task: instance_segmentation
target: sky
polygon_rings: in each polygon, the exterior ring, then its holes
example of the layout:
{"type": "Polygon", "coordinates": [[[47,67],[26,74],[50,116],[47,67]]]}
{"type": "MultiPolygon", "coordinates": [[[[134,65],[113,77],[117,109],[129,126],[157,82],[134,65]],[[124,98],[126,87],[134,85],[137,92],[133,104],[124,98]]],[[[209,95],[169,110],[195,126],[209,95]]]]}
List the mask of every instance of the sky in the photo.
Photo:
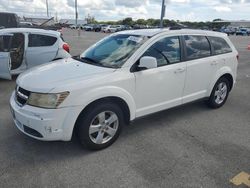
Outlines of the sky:
{"type": "MultiPolygon", "coordinates": [[[[226,20],[250,20],[250,0],[166,0],[166,11],[165,18],[184,21],[212,21],[213,19],[220,18],[226,20]]],[[[116,20],[120,20],[126,17],[131,17],[136,20],[141,18],[145,19],[152,18],[160,18],[161,4],[162,0],[78,0],[78,5],[79,19],[83,19],[89,14],[99,21],[116,20]]],[[[46,0],[0,0],[0,11],[14,12],[21,16],[35,16],[42,17],[46,16],[46,0]]],[[[57,15],[58,19],[65,18],[74,18],[74,6],[75,0],[48,0],[49,6],[49,14],[54,17],[57,15]]]]}

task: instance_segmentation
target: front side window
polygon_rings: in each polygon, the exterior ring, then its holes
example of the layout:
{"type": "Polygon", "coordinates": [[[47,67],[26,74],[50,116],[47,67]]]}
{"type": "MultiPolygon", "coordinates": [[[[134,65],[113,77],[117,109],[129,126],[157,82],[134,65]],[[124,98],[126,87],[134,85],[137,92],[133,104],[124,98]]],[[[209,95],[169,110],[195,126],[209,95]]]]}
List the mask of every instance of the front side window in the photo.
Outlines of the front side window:
{"type": "Polygon", "coordinates": [[[179,37],[177,36],[173,36],[175,37],[169,37],[162,39],[158,41],[149,48],[142,56],[148,56],[155,57],[157,60],[158,67],[170,64],[172,64],[180,62],[181,58],[181,53],[179,37]]]}
{"type": "Polygon", "coordinates": [[[79,60],[88,63],[101,66],[108,67],[118,68],[122,66],[131,56],[131,55],[149,38],[145,36],[133,35],[123,34],[120,34],[116,35],[110,36],[102,40],[94,45],[88,49],[82,54],[81,55],[79,60]]]}
{"type": "Polygon", "coordinates": [[[211,44],[213,47],[215,55],[217,55],[227,53],[232,52],[232,50],[228,44],[223,38],[217,37],[209,37],[209,39],[211,43],[211,44]]]}
{"type": "Polygon", "coordinates": [[[28,46],[31,47],[35,47],[50,46],[54,45],[57,40],[57,38],[52,36],[43,35],[37,34],[29,34],[29,41],[28,46]]]}
{"type": "Polygon", "coordinates": [[[184,36],[185,41],[186,45],[186,51],[187,59],[189,60],[201,58],[207,57],[211,55],[211,50],[209,42],[205,36],[193,36],[189,35],[191,36],[184,36]]]}
{"type": "Polygon", "coordinates": [[[0,36],[0,52],[9,52],[10,50],[10,48],[12,36],[11,36],[5,35],[7,36],[0,36]]]}

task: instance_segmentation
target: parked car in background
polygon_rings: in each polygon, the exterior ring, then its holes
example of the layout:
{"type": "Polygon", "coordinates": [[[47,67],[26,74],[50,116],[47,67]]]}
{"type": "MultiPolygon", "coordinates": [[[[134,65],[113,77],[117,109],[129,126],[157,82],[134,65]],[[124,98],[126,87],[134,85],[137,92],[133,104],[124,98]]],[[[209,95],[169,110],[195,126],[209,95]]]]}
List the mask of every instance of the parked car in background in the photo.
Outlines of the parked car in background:
{"type": "Polygon", "coordinates": [[[98,42],[77,57],[60,60],[59,62],[38,67],[19,76],[17,80],[17,86],[10,99],[10,104],[14,121],[18,129],[27,135],[40,140],[57,140],[70,141],[74,130],[82,143],[90,149],[96,150],[106,148],[115,142],[122,130],[123,125],[137,118],[160,111],[197,100],[204,99],[211,108],[218,108],[224,105],[234,85],[236,78],[238,52],[225,34],[216,32],[193,30],[184,30],[147,29],[125,31],[113,34],[98,42]]]}
{"type": "Polygon", "coordinates": [[[84,30],[84,27],[88,24],[82,24],[78,26],[80,27],[79,28],[82,30],[84,30]]]}
{"type": "Polygon", "coordinates": [[[0,78],[11,79],[11,75],[19,74],[24,71],[35,66],[50,62],[56,60],[64,58],[71,57],[69,53],[69,45],[63,41],[60,33],[55,31],[39,29],[29,28],[14,28],[10,29],[4,29],[0,30],[0,78]]]}
{"type": "Polygon", "coordinates": [[[98,32],[102,31],[101,30],[102,25],[98,24],[95,24],[93,27],[93,31],[98,32]]]}
{"type": "Polygon", "coordinates": [[[247,36],[249,36],[250,34],[250,30],[246,28],[241,28],[236,31],[236,35],[247,36]]]}
{"type": "Polygon", "coordinates": [[[106,32],[104,31],[108,28],[107,27],[111,26],[109,25],[104,24],[103,26],[102,24],[101,31],[102,32],[106,32]]]}
{"type": "Polygon", "coordinates": [[[229,36],[230,35],[234,35],[236,31],[231,28],[224,28],[220,30],[221,32],[225,33],[229,36]]]}
{"type": "Polygon", "coordinates": [[[19,25],[19,19],[17,15],[13,13],[0,12],[0,28],[17,28],[19,25]]]}
{"type": "Polygon", "coordinates": [[[94,29],[94,24],[88,24],[84,26],[84,30],[87,31],[93,31],[94,29]]]}
{"type": "Polygon", "coordinates": [[[116,32],[121,31],[121,28],[123,28],[119,25],[110,25],[106,27],[103,29],[103,32],[108,33],[112,33],[116,32]]]}
{"type": "Polygon", "coordinates": [[[77,29],[81,26],[77,25],[73,24],[75,25],[70,25],[69,28],[72,29],[77,29]]]}
{"type": "Polygon", "coordinates": [[[121,28],[122,32],[124,30],[131,30],[133,28],[131,26],[127,25],[122,25],[122,30],[121,28]]]}

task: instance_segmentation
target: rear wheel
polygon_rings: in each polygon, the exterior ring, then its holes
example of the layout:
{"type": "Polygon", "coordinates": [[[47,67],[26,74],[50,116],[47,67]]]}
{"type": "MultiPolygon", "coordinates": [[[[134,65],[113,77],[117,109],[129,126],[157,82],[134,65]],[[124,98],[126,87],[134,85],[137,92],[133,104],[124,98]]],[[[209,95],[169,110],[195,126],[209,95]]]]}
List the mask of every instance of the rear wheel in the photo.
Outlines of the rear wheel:
{"type": "Polygon", "coordinates": [[[78,118],[77,125],[78,130],[77,131],[80,142],[84,145],[89,149],[94,150],[98,150],[103,149],[109,146],[114,143],[119,136],[123,126],[124,122],[123,114],[119,106],[112,103],[107,102],[89,107],[87,111],[78,118]]]}
{"type": "Polygon", "coordinates": [[[228,97],[229,92],[230,90],[229,81],[225,78],[221,77],[216,83],[213,89],[209,99],[208,102],[208,106],[212,108],[219,108],[224,105],[228,97]]]}

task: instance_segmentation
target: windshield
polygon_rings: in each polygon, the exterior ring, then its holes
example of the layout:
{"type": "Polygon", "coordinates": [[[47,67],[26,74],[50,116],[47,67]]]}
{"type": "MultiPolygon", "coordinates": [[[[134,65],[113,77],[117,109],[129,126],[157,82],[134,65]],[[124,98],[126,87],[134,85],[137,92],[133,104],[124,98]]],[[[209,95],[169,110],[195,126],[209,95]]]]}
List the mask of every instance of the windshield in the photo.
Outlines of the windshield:
{"type": "Polygon", "coordinates": [[[88,49],[80,56],[80,59],[85,60],[91,61],[91,64],[107,67],[118,68],[122,66],[131,56],[147,39],[147,37],[143,36],[133,35],[120,34],[116,35],[113,35],[106,38],[105,38],[88,49]]]}

